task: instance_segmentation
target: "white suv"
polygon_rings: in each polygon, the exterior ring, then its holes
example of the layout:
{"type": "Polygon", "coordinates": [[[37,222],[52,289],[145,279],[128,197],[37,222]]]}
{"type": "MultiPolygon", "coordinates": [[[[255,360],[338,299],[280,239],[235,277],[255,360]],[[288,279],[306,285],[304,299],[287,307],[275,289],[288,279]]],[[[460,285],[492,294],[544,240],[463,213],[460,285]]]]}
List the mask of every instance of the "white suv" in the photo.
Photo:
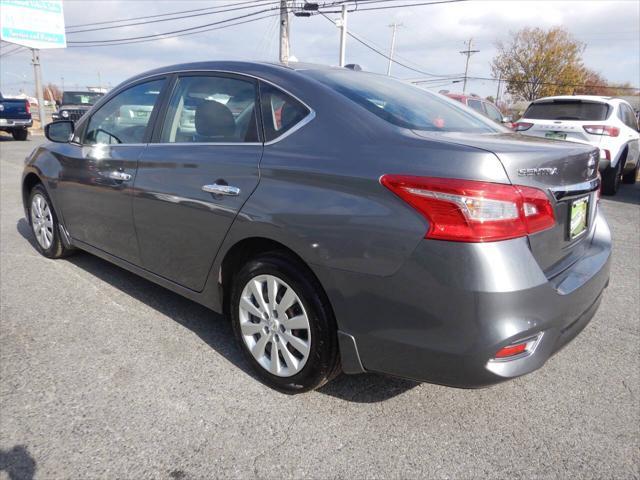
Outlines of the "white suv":
{"type": "Polygon", "coordinates": [[[600,151],[599,169],[602,176],[602,190],[604,194],[613,195],[617,192],[621,179],[624,183],[635,184],[640,162],[640,135],[638,131],[638,122],[632,108],[628,102],[618,98],[581,95],[583,96],[560,96],[541,98],[531,103],[520,120],[515,125],[515,130],[526,135],[584,143],[599,147],[600,151]]]}

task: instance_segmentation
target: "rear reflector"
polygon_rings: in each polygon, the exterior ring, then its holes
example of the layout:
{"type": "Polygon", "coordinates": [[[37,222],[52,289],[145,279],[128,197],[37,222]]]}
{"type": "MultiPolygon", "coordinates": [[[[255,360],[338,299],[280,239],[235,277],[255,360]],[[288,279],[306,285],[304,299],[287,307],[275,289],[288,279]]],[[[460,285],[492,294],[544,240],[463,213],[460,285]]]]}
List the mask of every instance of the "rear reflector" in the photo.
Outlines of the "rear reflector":
{"type": "Polygon", "coordinates": [[[620,132],[619,128],[613,126],[603,125],[586,125],[582,127],[587,133],[595,135],[602,135],[614,137],[618,136],[620,132]]]}
{"type": "Polygon", "coordinates": [[[414,208],[429,221],[429,228],[424,238],[465,242],[488,242],[522,237],[555,226],[554,211],[550,201],[543,191],[535,188],[485,182],[445,178],[396,175],[383,175],[380,180],[382,184],[414,208]]]}
{"type": "Polygon", "coordinates": [[[521,354],[526,351],[526,343],[522,343],[515,345],[504,347],[496,353],[495,358],[503,358],[510,357],[521,354]]]}
{"type": "Polygon", "coordinates": [[[537,335],[507,346],[503,347],[495,354],[494,359],[508,359],[512,357],[521,356],[524,354],[529,354],[533,352],[536,346],[542,335],[542,333],[537,335]]]}
{"type": "Polygon", "coordinates": [[[521,131],[525,131],[529,129],[534,125],[533,123],[525,122],[517,122],[513,124],[513,128],[516,132],[521,131]]]}

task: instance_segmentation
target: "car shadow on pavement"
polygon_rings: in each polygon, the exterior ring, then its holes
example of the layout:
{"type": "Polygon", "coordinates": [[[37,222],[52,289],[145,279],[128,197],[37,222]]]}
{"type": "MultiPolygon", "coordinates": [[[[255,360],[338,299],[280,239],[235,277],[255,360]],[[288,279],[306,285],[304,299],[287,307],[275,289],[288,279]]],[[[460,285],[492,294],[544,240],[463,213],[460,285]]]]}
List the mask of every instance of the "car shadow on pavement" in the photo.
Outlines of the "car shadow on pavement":
{"type": "Polygon", "coordinates": [[[0,449],[0,472],[5,472],[10,480],[32,480],[34,477],[36,469],[36,462],[29,452],[26,446],[22,445],[17,445],[9,450],[0,449]]]}
{"type": "Polygon", "coordinates": [[[613,202],[627,203],[636,205],[640,205],[640,181],[638,181],[633,185],[621,185],[618,191],[615,196],[601,196],[602,200],[613,202]]]}
{"type": "MultiPolygon", "coordinates": [[[[208,345],[222,355],[235,366],[256,380],[260,381],[254,374],[236,343],[231,326],[225,317],[207,308],[98,257],[85,252],[80,252],[61,261],[67,261],[168,317],[194,332],[208,345]]],[[[341,375],[317,391],[350,402],[367,403],[380,402],[398,395],[418,385],[415,382],[372,374],[351,376],[341,375]]],[[[36,243],[30,227],[25,219],[21,218],[16,225],[17,231],[36,249],[36,243]]]]}

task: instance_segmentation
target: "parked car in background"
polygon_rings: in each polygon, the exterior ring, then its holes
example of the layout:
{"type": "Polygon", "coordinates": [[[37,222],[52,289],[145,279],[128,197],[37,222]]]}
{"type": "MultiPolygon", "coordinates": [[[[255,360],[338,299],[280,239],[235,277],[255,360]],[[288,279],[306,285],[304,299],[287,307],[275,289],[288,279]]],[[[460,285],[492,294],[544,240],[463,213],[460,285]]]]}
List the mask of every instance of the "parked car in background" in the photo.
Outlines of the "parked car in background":
{"type": "Polygon", "coordinates": [[[68,120],[77,121],[105,94],[100,92],[86,91],[64,91],[60,102],[57,102],[58,110],[52,114],[53,120],[68,120]]]}
{"type": "Polygon", "coordinates": [[[594,315],[609,278],[611,237],[598,202],[599,175],[589,167],[598,150],[585,145],[533,139],[512,133],[457,103],[387,76],[316,65],[236,62],[205,62],[165,67],[133,77],[109,93],[78,122],[58,121],[46,126],[47,142],[28,157],[22,180],[23,206],[41,255],[57,259],[81,248],[229,316],[239,345],[259,377],[273,388],[294,393],[319,387],[339,373],[377,372],[456,386],[480,387],[535,371],[582,330],[594,315]],[[123,108],[136,114],[137,122],[122,121],[123,108]]]}
{"type": "Polygon", "coordinates": [[[497,123],[502,125],[508,128],[512,128],[512,119],[508,116],[504,116],[496,105],[487,100],[482,98],[477,95],[473,94],[468,95],[464,94],[450,93],[448,92],[443,94],[473,109],[497,123]]]}
{"type": "Polygon", "coordinates": [[[15,140],[25,141],[28,137],[28,130],[32,125],[32,118],[28,99],[18,99],[4,98],[0,92],[0,131],[10,132],[15,140]]]}
{"type": "Polygon", "coordinates": [[[634,184],[640,167],[640,137],[637,118],[630,104],[622,99],[611,97],[580,95],[547,97],[536,100],[530,104],[520,120],[515,125],[515,130],[525,135],[588,144],[599,148],[599,168],[603,181],[603,194],[614,195],[618,190],[620,183],[634,184]]]}

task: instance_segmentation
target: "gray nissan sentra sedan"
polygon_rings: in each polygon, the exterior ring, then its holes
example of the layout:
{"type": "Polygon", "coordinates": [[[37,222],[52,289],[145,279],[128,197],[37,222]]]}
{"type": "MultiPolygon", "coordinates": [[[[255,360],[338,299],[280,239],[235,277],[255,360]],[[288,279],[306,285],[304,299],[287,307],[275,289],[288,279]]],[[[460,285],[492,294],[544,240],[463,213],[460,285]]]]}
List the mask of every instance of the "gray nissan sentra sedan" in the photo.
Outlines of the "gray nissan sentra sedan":
{"type": "Polygon", "coordinates": [[[210,62],[172,66],[144,73],[116,87],[77,122],[63,121],[46,126],[48,142],[28,156],[22,182],[24,206],[40,252],[48,258],[60,258],[80,248],[230,317],[239,345],[260,378],[269,386],[285,392],[301,392],[321,386],[342,371],[352,374],[371,371],[459,387],[485,386],[531,372],[576,336],[593,317],[609,278],[610,232],[599,208],[598,150],[578,144],[525,137],[512,133],[452,101],[388,77],[345,69],[301,64],[286,66],[266,63],[210,62]]]}

